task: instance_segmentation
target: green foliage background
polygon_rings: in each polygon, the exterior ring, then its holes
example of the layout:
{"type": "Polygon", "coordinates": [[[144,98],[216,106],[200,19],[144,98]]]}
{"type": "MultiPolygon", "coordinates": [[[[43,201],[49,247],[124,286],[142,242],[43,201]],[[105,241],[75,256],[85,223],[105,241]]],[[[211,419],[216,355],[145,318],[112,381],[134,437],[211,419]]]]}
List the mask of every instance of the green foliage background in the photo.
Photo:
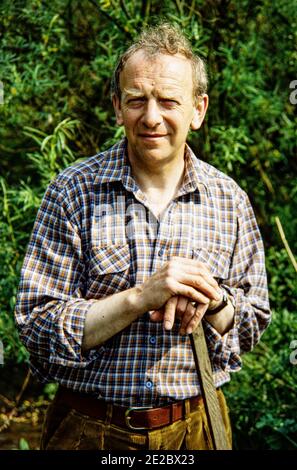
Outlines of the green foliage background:
{"type": "Polygon", "coordinates": [[[297,198],[296,163],[296,104],[290,102],[290,83],[296,79],[297,10],[295,0],[235,0],[185,1],[133,0],[119,1],[97,0],[39,0],[15,1],[3,0],[0,4],[0,78],[4,86],[4,102],[0,107],[0,163],[1,167],[0,192],[0,337],[4,345],[5,363],[28,361],[26,352],[20,343],[14,326],[13,313],[20,269],[36,212],[46,186],[58,171],[76,160],[93,154],[106,148],[122,136],[123,130],[116,127],[109,95],[110,78],[117,56],[133,38],[144,24],[151,24],[163,18],[179,25],[190,39],[195,49],[208,62],[210,81],[210,105],[205,124],[199,133],[191,133],[189,141],[200,157],[229,174],[247,191],[253,204],[265,243],[273,322],[254,351],[244,357],[244,367],[225,388],[230,408],[234,431],[234,444],[237,449],[297,449],[296,365],[291,362],[295,358],[291,343],[297,339],[296,306],[296,274],[276,228],[275,217],[279,216],[292,252],[297,253],[296,233],[297,229],[296,206],[297,198]]]}

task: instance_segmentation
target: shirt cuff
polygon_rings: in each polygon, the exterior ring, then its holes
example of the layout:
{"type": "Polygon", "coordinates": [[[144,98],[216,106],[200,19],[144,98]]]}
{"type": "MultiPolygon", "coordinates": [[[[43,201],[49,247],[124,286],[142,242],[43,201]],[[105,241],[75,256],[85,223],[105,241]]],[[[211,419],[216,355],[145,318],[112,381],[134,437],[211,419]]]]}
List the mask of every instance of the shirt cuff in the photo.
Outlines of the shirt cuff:
{"type": "Polygon", "coordinates": [[[93,303],[99,301],[95,299],[86,300],[82,299],[73,299],[59,306],[56,316],[56,320],[52,323],[54,329],[51,336],[50,343],[50,350],[49,363],[74,368],[84,368],[99,357],[101,352],[105,348],[101,346],[86,351],[82,351],[82,342],[84,330],[85,318],[89,309],[93,303]]]}
{"type": "Polygon", "coordinates": [[[240,370],[242,366],[242,362],[240,356],[240,351],[239,338],[236,315],[236,310],[235,312],[234,323],[232,328],[222,336],[207,320],[206,318],[203,319],[206,339],[211,362],[213,366],[213,371],[222,370],[226,372],[234,372],[240,370]]]}

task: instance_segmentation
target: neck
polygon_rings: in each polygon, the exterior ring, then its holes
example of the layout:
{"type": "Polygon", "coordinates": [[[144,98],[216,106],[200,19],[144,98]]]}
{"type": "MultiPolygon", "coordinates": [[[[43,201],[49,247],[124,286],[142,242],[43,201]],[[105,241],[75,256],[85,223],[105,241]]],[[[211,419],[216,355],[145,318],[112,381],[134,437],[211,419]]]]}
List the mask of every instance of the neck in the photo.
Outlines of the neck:
{"type": "Polygon", "coordinates": [[[162,194],[172,194],[172,198],[182,183],[184,172],[184,158],[182,157],[177,160],[168,162],[158,162],[157,165],[155,160],[151,164],[129,158],[133,175],[140,188],[147,196],[155,194],[155,200],[162,194]]]}

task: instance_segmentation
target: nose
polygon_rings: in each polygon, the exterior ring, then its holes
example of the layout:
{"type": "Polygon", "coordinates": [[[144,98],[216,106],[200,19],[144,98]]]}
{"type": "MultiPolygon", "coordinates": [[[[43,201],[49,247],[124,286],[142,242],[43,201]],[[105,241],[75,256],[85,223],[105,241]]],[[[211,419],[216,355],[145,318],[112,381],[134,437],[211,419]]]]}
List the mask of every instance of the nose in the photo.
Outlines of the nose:
{"type": "Polygon", "coordinates": [[[161,124],[162,120],[162,118],[158,104],[156,100],[152,99],[147,101],[142,119],[143,124],[148,128],[154,128],[160,124],[161,124]]]}

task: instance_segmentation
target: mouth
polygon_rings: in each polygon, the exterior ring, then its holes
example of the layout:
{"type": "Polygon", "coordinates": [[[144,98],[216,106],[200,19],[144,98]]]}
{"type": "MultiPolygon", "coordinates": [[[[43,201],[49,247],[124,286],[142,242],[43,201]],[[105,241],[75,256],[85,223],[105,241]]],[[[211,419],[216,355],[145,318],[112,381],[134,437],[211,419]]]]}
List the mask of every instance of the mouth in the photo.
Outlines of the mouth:
{"type": "Polygon", "coordinates": [[[151,140],[162,138],[166,136],[166,134],[139,134],[139,136],[143,139],[153,139],[151,140]]]}

